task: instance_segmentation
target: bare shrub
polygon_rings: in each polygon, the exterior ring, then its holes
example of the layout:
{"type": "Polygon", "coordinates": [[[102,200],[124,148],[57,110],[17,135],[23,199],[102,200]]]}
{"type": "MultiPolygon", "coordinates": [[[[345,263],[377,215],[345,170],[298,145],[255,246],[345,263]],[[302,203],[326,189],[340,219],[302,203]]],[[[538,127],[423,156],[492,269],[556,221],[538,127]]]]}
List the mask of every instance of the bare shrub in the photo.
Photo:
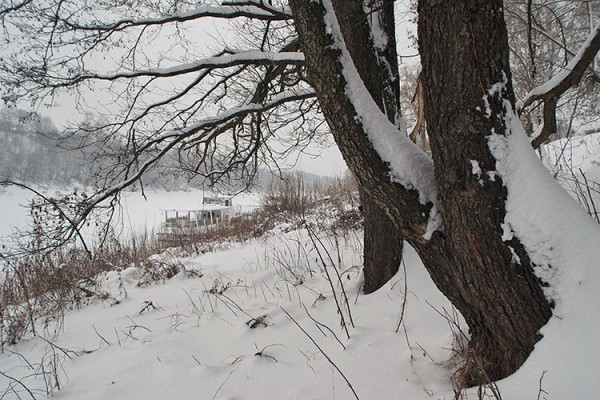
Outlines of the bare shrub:
{"type": "MultiPolygon", "coordinates": [[[[61,246],[47,246],[42,237],[35,237],[28,242],[23,241],[19,248],[13,249],[11,254],[1,254],[0,263],[3,273],[0,294],[2,344],[15,344],[29,335],[36,336],[40,334],[53,337],[61,331],[64,312],[96,300],[105,301],[112,305],[117,304],[127,295],[120,279],[120,272],[130,266],[148,266],[148,256],[159,249],[149,241],[137,241],[135,248],[130,244],[119,242],[114,238],[105,241],[104,246],[96,250],[92,258],[86,251],[69,243],[61,246]]],[[[161,280],[169,276],[161,268],[159,273],[154,271],[154,276],[161,280]]]]}
{"type": "Polygon", "coordinates": [[[139,280],[137,285],[141,287],[149,286],[154,282],[164,282],[172,278],[185,270],[182,264],[175,259],[166,260],[158,256],[156,257],[150,257],[142,262],[140,268],[142,275],[139,280]]]}
{"type": "Polygon", "coordinates": [[[286,213],[297,215],[302,213],[317,206],[321,203],[330,199],[347,200],[350,195],[358,190],[356,182],[350,174],[334,178],[321,178],[308,181],[299,173],[288,173],[272,183],[262,198],[262,208],[265,213],[277,214],[286,213]]]}
{"type": "Polygon", "coordinates": [[[600,183],[588,179],[587,175],[579,168],[577,171],[570,169],[568,174],[563,174],[560,178],[569,188],[580,205],[597,223],[600,223],[600,183]]]}
{"type": "Polygon", "coordinates": [[[287,218],[293,219],[308,213],[318,212],[329,221],[336,221],[341,225],[353,226],[362,218],[358,210],[358,189],[356,181],[349,173],[340,177],[308,182],[298,173],[284,175],[281,179],[274,182],[269,188],[262,199],[262,211],[265,215],[278,218],[279,220],[287,218]]]}
{"type": "Polygon", "coordinates": [[[81,299],[84,295],[78,290],[79,282],[88,277],[91,273],[96,274],[104,270],[104,265],[90,260],[86,261],[79,250],[67,250],[59,248],[52,252],[33,252],[15,257],[4,257],[2,261],[4,274],[0,296],[0,306],[4,311],[2,316],[4,331],[3,339],[5,343],[13,344],[19,341],[28,333],[37,334],[36,320],[41,319],[42,324],[41,328],[47,330],[56,325],[60,326],[64,309],[69,305],[81,299]]]}
{"type": "Polygon", "coordinates": [[[318,187],[315,183],[311,184],[307,184],[302,176],[297,173],[289,173],[282,176],[282,177],[271,184],[262,199],[262,207],[265,212],[271,214],[279,214],[283,213],[300,214],[305,210],[306,204],[310,204],[315,200],[316,192],[318,187]]]}
{"type": "Polygon", "coordinates": [[[551,142],[541,149],[540,155],[547,167],[561,184],[577,201],[580,205],[596,222],[600,224],[600,183],[591,171],[593,170],[585,167],[585,159],[591,160],[591,166],[597,167],[599,163],[595,155],[595,136],[574,137],[569,129],[566,139],[551,142]]]}

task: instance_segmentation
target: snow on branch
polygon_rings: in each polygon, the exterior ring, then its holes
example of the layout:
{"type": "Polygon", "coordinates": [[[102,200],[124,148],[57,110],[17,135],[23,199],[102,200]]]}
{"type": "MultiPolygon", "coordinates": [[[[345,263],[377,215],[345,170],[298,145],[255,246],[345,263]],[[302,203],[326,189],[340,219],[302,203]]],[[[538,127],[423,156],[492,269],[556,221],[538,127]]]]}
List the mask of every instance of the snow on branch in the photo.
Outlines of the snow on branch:
{"type": "Polygon", "coordinates": [[[331,32],[336,46],[341,52],[340,60],[343,66],[343,74],[347,84],[346,93],[354,107],[358,117],[362,123],[375,150],[384,162],[388,164],[390,169],[390,179],[408,189],[415,189],[419,194],[419,201],[423,204],[430,203],[434,205],[431,210],[427,235],[431,234],[442,225],[436,208],[437,198],[433,162],[422,150],[409,139],[405,132],[401,132],[387,117],[380,109],[369,93],[354,64],[345,43],[331,0],[322,0],[326,13],[325,17],[328,28],[331,32]]]}
{"type": "Polygon", "coordinates": [[[203,6],[187,11],[179,12],[155,18],[134,19],[130,18],[124,18],[112,23],[83,25],[64,21],[66,25],[73,29],[79,30],[100,31],[113,31],[122,30],[131,27],[162,25],[170,23],[191,21],[207,17],[229,19],[241,17],[262,20],[274,21],[291,19],[293,17],[288,10],[280,9],[260,3],[250,2],[227,2],[220,6],[203,6]]]}
{"type": "Polygon", "coordinates": [[[556,132],[556,108],[559,98],[569,89],[577,86],[580,82],[588,66],[593,60],[600,49],[600,22],[594,28],[576,55],[561,72],[545,83],[535,88],[531,91],[521,100],[517,104],[517,112],[520,114],[529,106],[537,101],[542,101],[544,104],[543,112],[544,118],[543,124],[532,141],[532,146],[537,149],[551,134],[556,132]]]}
{"type": "Polygon", "coordinates": [[[17,11],[31,3],[32,3],[33,0],[24,0],[22,1],[17,3],[11,2],[11,4],[0,8],[0,16],[3,16],[12,12],[17,11]]]}
{"type": "Polygon", "coordinates": [[[271,13],[284,15],[291,19],[293,18],[292,12],[289,8],[284,6],[280,8],[272,5],[270,0],[267,5],[264,0],[238,0],[226,0],[222,2],[224,6],[249,7],[256,7],[271,13]]]}
{"type": "Polygon", "coordinates": [[[312,89],[303,89],[300,90],[285,92],[279,94],[269,101],[262,104],[251,103],[234,108],[220,114],[214,117],[208,118],[189,128],[184,132],[188,133],[194,133],[204,128],[214,126],[240,116],[249,114],[250,113],[262,112],[292,101],[298,101],[316,97],[316,95],[312,89]]]}
{"type": "Polygon", "coordinates": [[[178,76],[206,69],[210,70],[227,68],[240,65],[252,65],[256,66],[265,65],[300,65],[304,64],[304,55],[300,52],[266,52],[254,50],[235,53],[227,51],[215,56],[176,66],[167,68],[146,69],[137,71],[125,72],[120,72],[112,74],[84,74],[78,75],[72,78],[56,78],[60,82],[49,86],[60,87],[75,85],[84,81],[93,80],[115,81],[121,79],[127,79],[143,77],[171,77],[178,76]]]}

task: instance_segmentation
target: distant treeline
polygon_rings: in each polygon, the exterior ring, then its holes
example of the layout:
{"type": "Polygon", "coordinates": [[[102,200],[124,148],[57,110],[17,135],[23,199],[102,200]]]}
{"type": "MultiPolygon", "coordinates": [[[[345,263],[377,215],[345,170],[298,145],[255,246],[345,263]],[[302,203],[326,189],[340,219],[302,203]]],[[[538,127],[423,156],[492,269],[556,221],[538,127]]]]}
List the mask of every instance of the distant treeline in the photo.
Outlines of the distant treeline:
{"type": "MultiPolygon", "coordinates": [[[[0,109],[0,180],[9,180],[41,185],[57,185],[61,186],[74,185],[90,186],[102,181],[104,177],[102,171],[110,168],[110,158],[95,157],[94,154],[102,153],[102,149],[93,147],[106,143],[99,139],[98,144],[87,145],[81,149],[81,139],[76,137],[67,137],[54,124],[50,118],[15,108],[0,109]]],[[[148,171],[143,178],[144,186],[169,190],[206,187],[207,183],[198,177],[192,178],[177,168],[177,161],[166,159],[161,161],[159,168],[148,171]]],[[[263,190],[278,182],[275,173],[263,168],[255,179],[255,187],[263,190]]],[[[326,183],[332,179],[301,172],[294,172],[301,175],[305,182],[319,182],[326,183]]]]}
{"type": "Polygon", "coordinates": [[[62,148],[57,129],[50,118],[13,108],[0,109],[0,179],[42,184],[68,184],[76,182],[84,182],[90,176],[85,167],[80,152],[68,151],[62,148]]]}

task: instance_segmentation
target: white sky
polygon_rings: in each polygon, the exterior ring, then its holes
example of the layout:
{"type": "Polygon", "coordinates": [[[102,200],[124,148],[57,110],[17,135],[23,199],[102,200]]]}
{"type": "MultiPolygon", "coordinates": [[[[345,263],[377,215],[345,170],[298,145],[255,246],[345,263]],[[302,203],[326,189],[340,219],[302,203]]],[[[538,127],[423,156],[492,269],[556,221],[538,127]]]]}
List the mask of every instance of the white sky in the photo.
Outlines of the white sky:
{"type": "Polygon", "coordinates": [[[318,175],[335,177],[340,176],[348,169],[336,145],[334,144],[332,139],[329,147],[320,150],[316,149],[313,152],[316,156],[301,155],[296,166],[296,169],[318,175]]]}

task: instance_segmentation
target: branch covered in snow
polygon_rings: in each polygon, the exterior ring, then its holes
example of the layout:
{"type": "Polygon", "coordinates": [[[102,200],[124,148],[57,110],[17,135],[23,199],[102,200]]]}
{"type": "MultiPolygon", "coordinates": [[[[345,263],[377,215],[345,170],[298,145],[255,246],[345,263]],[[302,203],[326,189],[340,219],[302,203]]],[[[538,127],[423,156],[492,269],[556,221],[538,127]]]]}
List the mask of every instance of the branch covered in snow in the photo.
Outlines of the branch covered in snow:
{"type": "Polygon", "coordinates": [[[437,198],[433,162],[422,150],[409,139],[405,132],[401,132],[387,117],[379,108],[367,90],[353,62],[345,43],[331,0],[324,0],[323,4],[326,11],[326,22],[333,35],[335,45],[341,52],[340,60],[343,67],[343,74],[347,83],[346,93],[357,113],[357,117],[361,122],[375,150],[390,169],[390,179],[408,189],[415,189],[419,194],[419,201],[423,204],[432,203],[433,207],[430,212],[429,224],[426,236],[430,235],[442,225],[436,208],[437,198]]]}
{"type": "Polygon", "coordinates": [[[6,102],[15,103],[24,98],[37,101],[37,96],[55,96],[48,89],[64,88],[89,80],[113,81],[124,78],[155,77],[170,77],[209,68],[226,68],[239,65],[303,64],[303,57],[296,49],[294,54],[282,54],[281,46],[293,39],[289,10],[259,1],[225,1],[219,6],[205,5],[179,11],[176,5],[156,5],[140,0],[125,3],[114,0],[99,3],[89,0],[47,0],[11,2],[4,7],[0,6],[0,19],[6,35],[0,37],[0,46],[7,46],[0,61],[0,79],[4,82],[0,89],[6,102]],[[277,37],[278,42],[268,43],[268,47],[251,45],[247,51],[238,51],[236,45],[242,41],[228,39],[225,44],[220,31],[202,33],[203,25],[189,23],[184,27],[180,22],[193,22],[206,17],[232,19],[240,17],[254,18],[246,24],[269,31],[266,37],[279,30],[287,30],[288,36],[277,37]],[[208,57],[207,49],[216,46],[227,49],[213,57],[208,57]]]}
{"type": "Polygon", "coordinates": [[[174,67],[149,69],[129,72],[118,72],[114,74],[82,74],[69,79],[65,79],[57,78],[59,83],[48,85],[54,87],[71,86],[89,80],[97,80],[112,81],[120,79],[127,79],[143,77],[171,77],[182,75],[207,69],[227,68],[242,65],[252,65],[256,66],[265,65],[300,65],[304,63],[304,57],[302,53],[298,52],[276,52],[244,51],[236,53],[225,51],[219,55],[180,65],[174,67]]]}
{"type": "Polygon", "coordinates": [[[247,2],[226,2],[221,6],[203,6],[187,11],[170,14],[155,18],[138,19],[128,18],[124,18],[114,22],[104,24],[100,23],[88,24],[81,24],[72,22],[65,20],[66,25],[76,30],[103,31],[116,31],[126,29],[131,27],[161,25],[172,23],[186,22],[208,17],[229,19],[242,17],[260,20],[273,21],[287,20],[292,18],[288,10],[275,8],[262,3],[245,1],[247,2]]]}
{"type": "Polygon", "coordinates": [[[551,134],[556,132],[556,108],[559,98],[569,89],[578,85],[582,78],[588,66],[593,60],[600,49],[600,23],[598,23],[593,30],[576,55],[560,73],[544,84],[535,88],[526,95],[522,100],[517,103],[517,110],[519,114],[530,105],[537,101],[541,101],[545,104],[543,110],[544,118],[543,125],[537,130],[537,134],[532,141],[532,146],[537,149],[551,134]]]}

